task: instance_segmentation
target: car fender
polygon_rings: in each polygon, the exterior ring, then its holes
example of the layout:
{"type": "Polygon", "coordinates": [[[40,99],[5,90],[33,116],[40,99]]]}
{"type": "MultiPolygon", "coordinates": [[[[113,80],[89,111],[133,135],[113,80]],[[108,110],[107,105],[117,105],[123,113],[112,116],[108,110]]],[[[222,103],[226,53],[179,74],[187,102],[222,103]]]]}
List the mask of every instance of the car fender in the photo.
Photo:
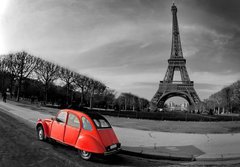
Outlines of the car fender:
{"type": "Polygon", "coordinates": [[[90,135],[84,134],[86,135],[80,135],[76,143],[75,147],[78,149],[94,153],[104,153],[106,150],[102,143],[92,136],[90,135]]]}
{"type": "Polygon", "coordinates": [[[45,137],[50,137],[49,127],[48,126],[46,122],[40,119],[37,121],[36,128],[36,129],[40,126],[42,126],[44,130],[45,137]]]}

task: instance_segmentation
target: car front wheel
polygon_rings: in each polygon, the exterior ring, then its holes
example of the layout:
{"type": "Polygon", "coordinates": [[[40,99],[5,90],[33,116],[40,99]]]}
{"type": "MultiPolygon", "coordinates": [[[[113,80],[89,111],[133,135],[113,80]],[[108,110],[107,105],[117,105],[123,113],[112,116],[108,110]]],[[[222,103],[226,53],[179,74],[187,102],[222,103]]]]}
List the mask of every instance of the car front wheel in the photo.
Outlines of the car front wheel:
{"type": "Polygon", "coordinates": [[[45,140],[45,136],[43,127],[41,126],[40,125],[37,129],[37,134],[38,140],[43,141],[45,140]]]}
{"type": "Polygon", "coordinates": [[[88,160],[92,157],[92,153],[82,150],[79,150],[79,153],[82,159],[87,160],[88,160]]]}

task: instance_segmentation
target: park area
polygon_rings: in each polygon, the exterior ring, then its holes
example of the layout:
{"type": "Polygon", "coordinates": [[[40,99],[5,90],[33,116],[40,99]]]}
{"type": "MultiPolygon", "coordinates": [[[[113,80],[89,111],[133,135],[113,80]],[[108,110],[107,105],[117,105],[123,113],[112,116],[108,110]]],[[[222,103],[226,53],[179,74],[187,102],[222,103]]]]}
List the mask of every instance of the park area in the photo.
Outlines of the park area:
{"type": "MultiPolygon", "coordinates": [[[[104,115],[111,124],[112,126],[119,127],[129,128],[142,130],[155,131],[167,132],[182,133],[196,133],[200,134],[217,133],[240,133],[240,117],[233,115],[230,116],[212,115],[192,114],[188,113],[187,117],[188,121],[180,121],[161,119],[154,120],[150,119],[139,119],[139,115],[144,113],[142,112],[137,114],[138,118],[136,118],[136,112],[132,114],[126,115],[123,110],[120,114],[115,111],[110,111],[98,110],[94,110],[104,115]],[[199,118],[197,121],[190,121],[192,116],[194,119],[199,118]],[[135,118],[132,116],[135,115],[135,118]]],[[[45,107],[38,104],[31,104],[27,102],[21,102],[9,101],[7,102],[12,104],[27,108],[32,109],[39,112],[48,113],[55,116],[59,109],[49,107],[45,107]]],[[[186,113],[177,112],[177,113],[172,112],[166,113],[153,113],[145,112],[146,115],[159,116],[159,115],[166,118],[169,116],[176,117],[180,117],[181,114],[183,118],[186,117],[186,113]]]]}

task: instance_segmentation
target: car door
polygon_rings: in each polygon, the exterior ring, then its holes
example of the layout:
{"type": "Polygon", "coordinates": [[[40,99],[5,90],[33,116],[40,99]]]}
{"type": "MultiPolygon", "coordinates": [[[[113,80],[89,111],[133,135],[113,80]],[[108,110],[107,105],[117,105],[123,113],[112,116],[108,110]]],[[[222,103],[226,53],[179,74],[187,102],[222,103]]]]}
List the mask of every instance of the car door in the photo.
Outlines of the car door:
{"type": "Polygon", "coordinates": [[[79,135],[80,131],[80,123],[79,119],[75,114],[71,113],[69,113],[68,118],[66,125],[64,139],[64,143],[74,146],[75,145],[79,135]]]}
{"type": "Polygon", "coordinates": [[[51,132],[51,138],[52,138],[59,141],[63,142],[63,140],[65,129],[66,124],[67,116],[68,113],[65,111],[60,111],[57,116],[55,120],[53,122],[51,132]]]}

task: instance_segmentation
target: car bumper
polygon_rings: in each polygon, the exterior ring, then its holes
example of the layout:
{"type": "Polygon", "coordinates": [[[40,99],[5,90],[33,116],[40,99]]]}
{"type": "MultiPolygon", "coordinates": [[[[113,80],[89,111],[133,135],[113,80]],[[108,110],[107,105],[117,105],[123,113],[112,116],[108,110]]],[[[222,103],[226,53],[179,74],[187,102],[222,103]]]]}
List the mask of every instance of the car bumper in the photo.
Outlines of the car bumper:
{"type": "Polygon", "coordinates": [[[120,150],[121,152],[121,148],[117,148],[117,149],[109,151],[104,152],[104,156],[115,154],[119,152],[120,150]]]}

